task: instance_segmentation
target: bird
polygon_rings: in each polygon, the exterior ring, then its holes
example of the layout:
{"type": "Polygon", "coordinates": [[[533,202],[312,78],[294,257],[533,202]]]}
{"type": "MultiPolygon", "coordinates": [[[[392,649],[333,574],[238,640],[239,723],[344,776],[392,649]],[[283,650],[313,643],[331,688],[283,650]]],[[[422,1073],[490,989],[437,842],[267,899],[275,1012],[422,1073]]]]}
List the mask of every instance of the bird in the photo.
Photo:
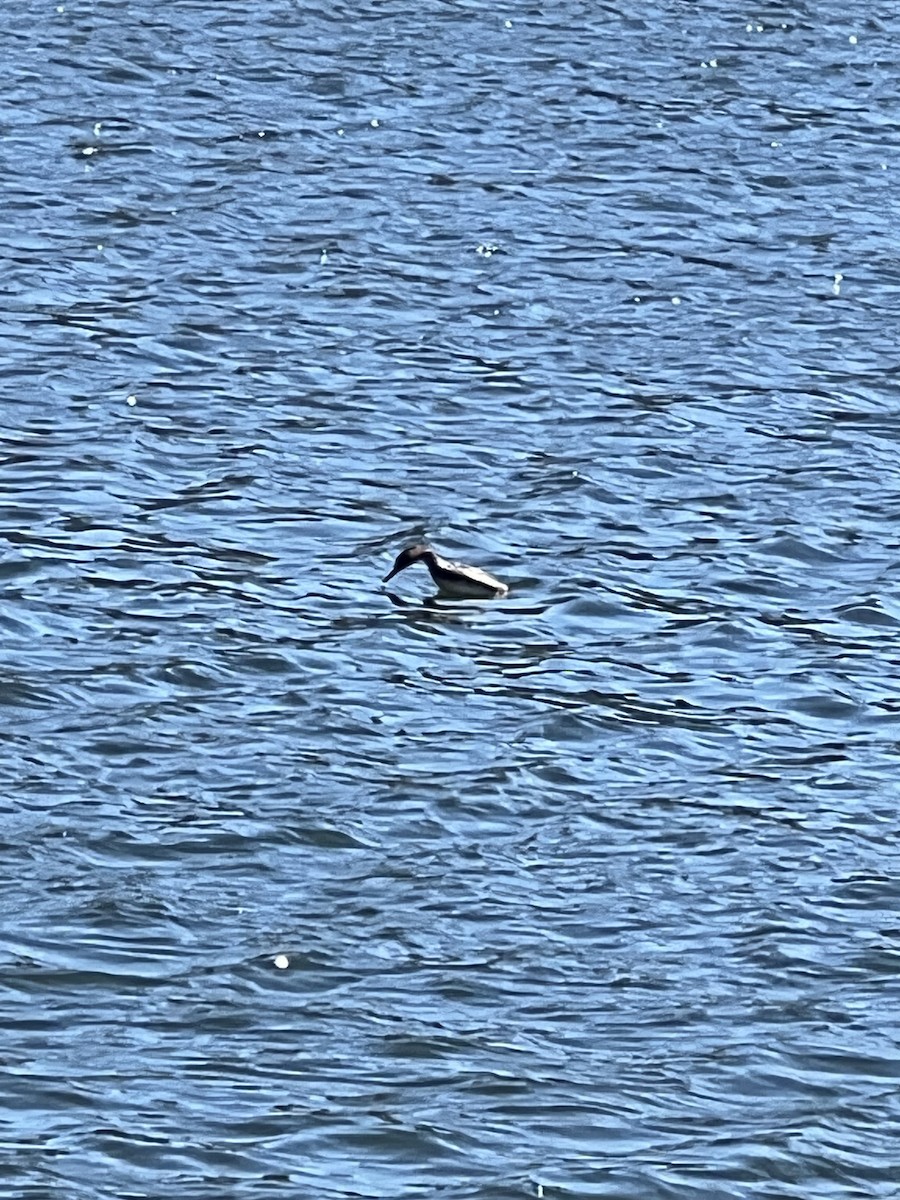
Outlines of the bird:
{"type": "Polygon", "coordinates": [[[417,562],[423,562],[427,567],[439,593],[447,597],[488,599],[504,597],[508,592],[508,586],[482,569],[450,561],[444,558],[427,545],[418,544],[406,548],[398,555],[390,571],[384,578],[385,583],[401,571],[417,562]]]}

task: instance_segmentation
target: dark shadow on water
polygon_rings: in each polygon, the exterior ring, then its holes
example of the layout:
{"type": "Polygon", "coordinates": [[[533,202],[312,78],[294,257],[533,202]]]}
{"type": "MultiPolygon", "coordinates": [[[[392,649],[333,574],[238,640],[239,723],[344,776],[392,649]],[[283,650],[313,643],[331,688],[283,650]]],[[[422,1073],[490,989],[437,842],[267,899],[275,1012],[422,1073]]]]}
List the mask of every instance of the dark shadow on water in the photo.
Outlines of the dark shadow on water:
{"type": "Polygon", "coordinates": [[[429,597],[419,601],[413,601],[407,600],[392,591],[385,589],[384,593],[396,607],[405,608],[413,608],[418,609],[423,607],[432,608],[440,608],[441,606],[437,596],[429,597]]]}
{"type": "Polygon", "coordinates": [[[402,609],[409,617],[424,617],[445,622],[463,622],[484,612],[488,607],[496,604],[495,600],[456,599],[435,595],[418,600],[405,599],[392,591],[385,589],[384,593],[395,607],[402,609]]]}

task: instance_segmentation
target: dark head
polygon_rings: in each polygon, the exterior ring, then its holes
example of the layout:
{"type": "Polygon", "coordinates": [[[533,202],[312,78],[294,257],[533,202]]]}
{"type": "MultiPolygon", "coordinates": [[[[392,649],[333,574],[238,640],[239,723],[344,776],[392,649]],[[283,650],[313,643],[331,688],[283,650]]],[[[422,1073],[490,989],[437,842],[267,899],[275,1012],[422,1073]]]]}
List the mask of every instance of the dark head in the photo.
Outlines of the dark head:
{"type": "Polygon", "coordinates": [[[383,582],[387,582],[401,571],[417,562],[428,558],[432,553],[431,549],[423,544],[417,544],[403,550],[397,557],[389,573],[384,577],[383,582]]]}

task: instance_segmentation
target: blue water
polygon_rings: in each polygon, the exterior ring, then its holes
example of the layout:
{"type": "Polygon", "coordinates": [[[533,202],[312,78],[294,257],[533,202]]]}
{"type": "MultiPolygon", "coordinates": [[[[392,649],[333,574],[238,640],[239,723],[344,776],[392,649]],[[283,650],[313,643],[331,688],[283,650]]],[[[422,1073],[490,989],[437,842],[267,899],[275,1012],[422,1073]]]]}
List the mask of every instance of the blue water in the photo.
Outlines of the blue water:
{"type": "Polygon", "coordinates": [[[72,1200],[265,1196],[773,1200],[900,1196],[900,945],[898,301],[897,21],[890,8],[670,5],[408,3],[20,2],[3,15],[0,485],[0,841],[4,882],[0,912],[0,1173],[7,1196],[72,1200]],[[437,601],[421,567],[380,584],[400,548],[422,539],[509,582],[510,596],[494,603],[437,601]]]}

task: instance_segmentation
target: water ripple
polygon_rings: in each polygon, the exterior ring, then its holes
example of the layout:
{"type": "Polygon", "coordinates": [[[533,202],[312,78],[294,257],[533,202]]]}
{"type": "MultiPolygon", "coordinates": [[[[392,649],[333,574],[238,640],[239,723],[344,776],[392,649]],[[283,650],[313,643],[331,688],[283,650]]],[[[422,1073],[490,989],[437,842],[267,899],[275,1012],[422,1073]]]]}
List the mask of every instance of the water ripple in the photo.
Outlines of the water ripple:
{"type": "Polygon", "coordinates": [[[130,10],[100,1],[29,11],[7,37],[10,114],[0,148],[7,183],[0,519],[0,704],[7,719],[0,838],[8,883],[0,931],[6,1047],[6,1174],[18,1195],[264,1196],[636,1197],[894,1195],[898,1130],[897,953],[898,507],[892,158],[893,23],[835,8],[742,16],[701,5],[598,8],[578,1],[498,13],[463,5],[190,4],[130,10]],[[435,598],[424,570],[379,583],[400,546],[423,538],[508,580],[511,594],[492,605],[435,598]]]}

